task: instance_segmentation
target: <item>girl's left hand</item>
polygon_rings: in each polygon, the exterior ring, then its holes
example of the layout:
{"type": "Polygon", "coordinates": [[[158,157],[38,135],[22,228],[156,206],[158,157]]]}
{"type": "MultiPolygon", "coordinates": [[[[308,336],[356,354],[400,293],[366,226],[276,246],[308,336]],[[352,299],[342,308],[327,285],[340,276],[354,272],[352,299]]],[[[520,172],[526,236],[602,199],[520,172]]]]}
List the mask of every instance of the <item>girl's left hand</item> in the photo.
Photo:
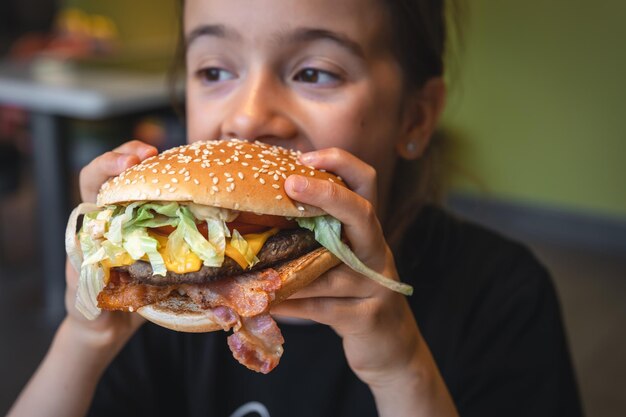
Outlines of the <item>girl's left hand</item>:
{"type": "MultiPolygon", "coordinates": [[[[330,326],[343,338],[343,345],[349,365],[359,378],[373,388],[400,381],[414,366],[420,347],[424,343],[412,312],[405,297],[377,284],[352,270],[345,265],[340,265],[325,274],[290,298],[272,309],[272,314],[310,319],[330,326]]],[[[301,160],[304,164],[328,170],[342,177],[350,189],[329,181],[293,175],[286,180],[285,187],[287,194],[295,200],[319,207],[342,222],[347,237],[356,256],[368,266],[387,277],[398,280],[398,275],[392,253],[386,242],[376,212],[376,170],[346,151],[334,147],[301,155],[301,160]]]]}

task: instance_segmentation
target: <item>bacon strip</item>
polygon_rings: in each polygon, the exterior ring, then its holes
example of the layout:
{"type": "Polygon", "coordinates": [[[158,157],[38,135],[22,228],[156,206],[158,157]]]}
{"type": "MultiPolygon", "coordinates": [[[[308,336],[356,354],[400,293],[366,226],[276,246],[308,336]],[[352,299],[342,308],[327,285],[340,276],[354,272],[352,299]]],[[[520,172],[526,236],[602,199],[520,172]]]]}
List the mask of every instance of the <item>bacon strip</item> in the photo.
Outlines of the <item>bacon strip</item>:
{"type": "Polygon", "coordinates": [[[280,275],[273,269],[269,268],[261,271],[249,273],[204,284],[187,284],[162,286],[142,284],[132,279],[127,273],[111,271],[109,283],[98,296],[98,306],[103,309],[131,311],[166,298],[174,291],[182,291],[211,315],[213,320],[226,331],[233,329],[233,334],[226,339],[234,357],[243,365],[252,370],[266,374],[276,367],[282,355],[284,340],[279,328],[268,312],[276,291],[282,286],[280,275]]]}
{"type": "Polygon", "coordinates": [[[281,288],[282,282],[279,274],[274,269],[267,269],[262,271],[240,275],[232,278],[219,280],[206,284],[184,284],[179,286],[192,300],[203,308],[211,308],[219,306],[228,306],[243,317],[251,317],[262,313],[268,310],[270,302],[273,300],[275,291],[281,288]]]}
{"type": "Polygon", "coordinates": [[[273,370],[278,364],[282,355],[284,339],[276,323],[268,313],[264,313],[253,317],[244,317],[240,328],[227,338],[227,342],[235,358],[243,365],[252,370],[266,374],[273,370]]]}

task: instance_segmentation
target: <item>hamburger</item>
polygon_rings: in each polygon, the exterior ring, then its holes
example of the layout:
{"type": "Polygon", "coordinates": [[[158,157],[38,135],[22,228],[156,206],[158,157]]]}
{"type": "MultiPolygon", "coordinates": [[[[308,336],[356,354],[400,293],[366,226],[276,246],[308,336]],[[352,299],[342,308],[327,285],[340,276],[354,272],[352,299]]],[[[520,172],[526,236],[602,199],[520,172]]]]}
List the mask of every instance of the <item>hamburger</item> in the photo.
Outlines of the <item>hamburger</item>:
{"type": "Polygon", "coordinates": [[[271,306],[285,299],[342,261],[360,273],[396,291],[408,294],[413,290],[408,285],[383,277],[360,262],[341,238],[341,223],[320,209],[291,200],[284,191],[284,182],[290,174],[305,175],[345,186],[339,176],[299,163],[298,152],[261,143],[233,140],[198,142],[171,149],[143,161],[103,184],[97,198],[97,204],[83,203],[72,211],[66,233],[66,248],[70,261],[80,273],[75,307],[89,319],[95,319],[104,310],[135,312],[163,327],[182,332],[234,331],[227,340],[235,358],[250,369],[267,374],[277,365],[282,354],[283,337],[269,312],[271,306]]]}

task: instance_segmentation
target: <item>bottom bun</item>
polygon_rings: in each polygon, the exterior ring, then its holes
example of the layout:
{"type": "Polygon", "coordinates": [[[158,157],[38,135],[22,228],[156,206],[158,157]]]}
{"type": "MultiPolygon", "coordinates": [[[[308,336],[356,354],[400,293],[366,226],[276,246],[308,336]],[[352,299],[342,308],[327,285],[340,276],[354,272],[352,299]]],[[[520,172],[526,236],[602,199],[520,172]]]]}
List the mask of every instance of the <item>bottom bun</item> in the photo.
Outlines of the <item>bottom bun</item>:
{"type": "MultiPolygon", "coordinates": [[[[197,333],[214,331],[223,329],[212,318],[212,312],[202,309],[188,297],[175,294],[160,302],[139,308],[137,312],[146,319],[160,326],[176,331],[197,333]]],[[[276,293],[271,305],[279,303],[310,283],[327,271],[340,263],[340,260],[326,249],[322,247],[291,261],[282,264],[274,268],[280,276],[282,281],[282,286],[276,293]]]]}

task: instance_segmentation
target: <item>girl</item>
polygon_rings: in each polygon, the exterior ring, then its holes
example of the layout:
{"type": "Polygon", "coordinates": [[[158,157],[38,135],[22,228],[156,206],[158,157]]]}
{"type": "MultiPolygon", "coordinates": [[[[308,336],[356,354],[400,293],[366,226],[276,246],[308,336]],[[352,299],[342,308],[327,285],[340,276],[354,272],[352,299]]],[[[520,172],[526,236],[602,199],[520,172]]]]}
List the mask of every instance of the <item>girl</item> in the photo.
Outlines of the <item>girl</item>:
{"type": "MultiPolygon", "coordinates": [[[[370,282],[345,267],[336,268],[271,312],[279,317],[305,319],[321,324],[281,324],[287,347],[279,367],[266,377],[252,373],[231,360],[223,332],[197,335],[172,332],[146,323],[133,314],[106,313],[90,323],[73,309],[77,275],[68,268],[67,314],[42,365],[18,400],[11,415],[89,415],[296,416],[421,416],[492,415],[577,416],[580,410],[555,296],[546,272],[525,249],[477,227],[455,220],[439,209],[425,204],[418,182],[429,178],[426,172],[413,168],[427,166],[429,140],[445,102],[445,87],[442,81],[445,25],[442,0],[186,0],[184,7],[184,43],[186,62],[188,139],[193,141],[234,136],[299,149],[304,162],[342,175],[351,190],[293,174],[284,187],[293,199],[320,207],[340,220],[357,256],[376,271],[414,285],[416,294],[408,299],[370,282]]],[[[98,188],[109,177],[157,152],[153,147],[131,141],[91,162],[81,173],[81,191],[84,201],[94,201],[98,188]]]]}

